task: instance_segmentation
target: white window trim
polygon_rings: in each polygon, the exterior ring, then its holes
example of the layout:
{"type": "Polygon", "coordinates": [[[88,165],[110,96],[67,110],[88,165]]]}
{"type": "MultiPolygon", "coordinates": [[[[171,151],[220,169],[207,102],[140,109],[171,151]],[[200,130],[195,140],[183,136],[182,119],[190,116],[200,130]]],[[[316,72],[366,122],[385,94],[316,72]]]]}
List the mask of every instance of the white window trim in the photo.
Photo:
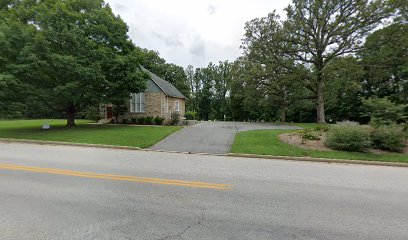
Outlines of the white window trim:
{"type": "Polygon", "coordinates": [[[169,109],[168,96],[166,96],[166,113],[169,113],[169,109]]]}
{"type": "Polygon", "coordinates": [[[179,101],[175,101],[174,104],[176,105],[174,107],[176,112],[179,112],[180,110],[180,105],[179,101]]]}
{"type": "Polygon", "coordinates": [[[130,112],[133,113],[144,113],[145,111],[145,93],[143,92],[139,93],[135,93],[131,94],[130,105],[130,112]],[[139,100],[138,102],[136,101],[137,99],[135,98],[139,98],[138,101],[139,100]],[[138,106],[138,107],[135,106],[139,105],[138,106]],[[143,102],[142,100],[143,98],[143,102]]]}

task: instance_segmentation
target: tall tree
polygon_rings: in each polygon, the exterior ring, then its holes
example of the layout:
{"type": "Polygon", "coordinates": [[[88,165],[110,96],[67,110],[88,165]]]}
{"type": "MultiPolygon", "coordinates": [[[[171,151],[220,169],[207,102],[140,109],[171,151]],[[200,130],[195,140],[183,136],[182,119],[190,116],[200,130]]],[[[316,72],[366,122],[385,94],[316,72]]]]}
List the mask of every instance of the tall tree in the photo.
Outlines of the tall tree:
{"type": "Polygon", "coordinates": [[[232,78],[231,73],[232,63],[227,61],[223,61],[225,62],[220,62],[214,66],[213,97],[212,95],[213,100],[212,109],[212,118],[219,120],[225,120],[229,111],[228,96],[230,92],[231,76],[232,78]]]}
{"type": "Polygon", "coordinates": [[[196,82],[194,77],[195,73],[194,67],[191,65],[189,65],[185,70],[186,78],[187,76],[187,81],[189,86],[189,90],[190,94],[189,99],[188,110],[196,112],[197,110],[196,97],[197,87],[196,82]]]}
{"type": "Polygon", "coordinates": [[[185,73],[183,68],[174,64],[168,63],[163,66],[164,71],[164,75],[163,78],[173,84],[182,94],[188,98],[190,94],[190,90],[188,81],[186,73],[185,73]]]}
{"type": "Polygon", "coordinates": [[[91,105],[96,105],[104,101],[109,102],[120,97],[124,100],[129,97],[130,93],[141,91],[145,86],[145,76],[136,64],[130,62],[130,54],[134,47],[127,35],[127,26],[119,17],[114,15],[110,7],[101,0],[91,0],[87,1],[73,0],[61,1],[46,0],[42,1],[17,1],[13,4],[8,5],[8,11],[13,13],[23,24],[32,26],[38,34],[26,49],[31,60],[26,65],[25,77],[19,77],[27,84],[37,89],[37,94],[49,108],[53,108],[57,111],[66,111],[67,127],[75,126],[75,116],[77,112],[91,105]]]}
{"type": "Polygon", "coordinates": [[[399,23],[396,23],[379,30],[368,36],[360,54],[366,73],[364,84],[364,91],[367,96],[389,97],[390,100],[400,103],[408,103],[408,24],[399,23]]]}
{"type": "Polygon", "coordinates": [[[311,66],[315,75],[315,81],[310,87],[316,95],[317,109],[317,122],[321,123],[325,122],[324,92],[325,86],[325,82],[323,76],[323,72],[327,64],[335,58],[342,55],[356,52],[361,46],[362,38],[379,24],[381,20],[390,15],[390,11],[384,0],[294,0],[286,9],[287,19],[285,22],[285,27],[287,31],[288,41],[292,43],[294,48],[292,54],[296,55],[296,60],[303,62],[311,66]]]}
{"type": "Polygon", "coordinates": [[[50,110],[40,101],[38,97],[44,90],[35,88],[31,83],[39,81],[44,76],[36,69],[42,69],[45,65],[36,55],[37,52],[42,50],[41,46],[44,41],[41,35],[37,30],[35,26],[22,21],[20,14],[15,14],[20,2],[13,0],[1,2],[0,7],[0,108],[0,117],[5,118],[32,117],[49,117],[50,110]]]}
{"type": "Polygon", "coordinates": [[[249,86],[253,84],[259,93],[258,99],[252,99],[252,101],[262,101],[262,106],[266,109],[270,109],[274,112],[278,112],[281,121],[286,121],[286,113],[290,104],[304,97],[302,93],[303,86],[301,80],[306,77],[301,75],[303,68],[295,63],[292,56],[287,54],[288,44],[285,40],[286,34],[280,21],[279,16],[274,13],[271,13],[266,17],[254,19],[246,23],[245,29],[246,31],[241,47],[244,51],[244,55],[246,60],[246,65],[251,65],[250,70],[243,74],[248,74],[249,86]]]}
{"type": "Polygon", "coordinates": [[[209,120],[211,115],[212,109],[213,84],[214,74],[214,65],[210,62],[207,68],[197,68],[195,72],[195,76],[194,77],[198,84],[198,86],[196,94],[197,98],[198,116],[201,119],[205,120],[209,120]]]}
{"type": "Polygon", "coordinates": [[[325,103],[328,119],[337,120],[349,120],[363,122],[365,122],[361,115],[363,111],[362,102],[364,96],[362,91],[363,89],[362,85],[365,73],[364,69],[360,61],[356,58],[352,56],[347,56],[345,57],[339,57],[330,62],[324,70],[323,77],[327,87],[326,90],[327,95],[325,99],[325,103]]]}

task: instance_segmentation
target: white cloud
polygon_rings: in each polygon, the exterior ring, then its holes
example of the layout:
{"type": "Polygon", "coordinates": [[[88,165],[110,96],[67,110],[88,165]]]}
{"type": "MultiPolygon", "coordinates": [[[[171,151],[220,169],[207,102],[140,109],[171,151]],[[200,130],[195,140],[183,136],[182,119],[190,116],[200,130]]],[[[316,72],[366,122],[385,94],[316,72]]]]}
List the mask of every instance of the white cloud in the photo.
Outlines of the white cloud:
{"type": "Polygon", "coordinates": [[[210,3],[207,8],[207,12],[212,15],[213,14],[215,14],[217,9],[216,8],[213,4],[210,3]]]}
{"type": "Polygon", "coordinates": [[[129,36],[136,45],[160,52],[160,55],[168,61],[185,67],[190,64],[196,67],[206,66],[210,61],[215,62],[226,60],[234,60],[242,54],[239,48],[244,31],[245,22],[257,17],[262,17],[276,9],[278,14],[283,15],[283,8],[289,4],[290,0],[275,1],[265,0],[172,0],[106,0],[111,6],[115,14],[119,14],[129,27],[129,36]]]}

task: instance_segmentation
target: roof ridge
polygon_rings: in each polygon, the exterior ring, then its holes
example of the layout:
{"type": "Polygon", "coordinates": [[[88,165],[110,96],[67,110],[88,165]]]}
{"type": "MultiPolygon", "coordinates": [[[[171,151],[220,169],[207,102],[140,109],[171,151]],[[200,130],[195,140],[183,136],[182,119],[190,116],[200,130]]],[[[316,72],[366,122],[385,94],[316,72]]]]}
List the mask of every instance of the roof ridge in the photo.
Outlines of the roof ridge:
{"type": "Polygon", "coordinates": [[[186,98],[173,84],[166,80],[161,78],[144,67],[140,65],[140,67],[142,70],[150,75],[152,81],[162,90],[164,94],[173,97],[182,98],[186,99],[186,98]]]}

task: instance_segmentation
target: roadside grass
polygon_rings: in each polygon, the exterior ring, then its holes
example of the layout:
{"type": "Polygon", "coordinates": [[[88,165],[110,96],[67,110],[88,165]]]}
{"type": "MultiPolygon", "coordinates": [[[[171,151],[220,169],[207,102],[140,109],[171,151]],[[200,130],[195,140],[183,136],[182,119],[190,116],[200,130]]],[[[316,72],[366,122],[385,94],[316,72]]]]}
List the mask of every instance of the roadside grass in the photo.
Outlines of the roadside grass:
{"type": "MultiPolygon", "coordinates": [[[[264,155],[285,156],[306,157],[326,158],[337,159],[360,160],[376,161],[395,162],[399,162],[408,163],[408,155],[395,153],[379,154],[357,152],[335,151],[323,151],[303,149],[281,142],[278,137],[282,133],[294,132],[294,130],[255,130],[251,131],[240,132],[236,134],[231,152],[234,153],[255,154],[264,155]]],[[[292,124],[306,128],[311,127],[315,127],[315,125],[304,125],[292,124]]]]}
{"type": "Polygon", "coordinates": [[[69,128],[65,128],[66,120],[53,119],[47,120],[0,120],[0,138],[8,138],[53,141],[95,144],[101,144],[119,146],[127,146],[145,148],[153,145],[172,133],[182,128],[175,126],[140,126],[118,125],[106,125],[86,124],[91,122],[87,120],[76,120],[77,127],[69,128]],[[47,123],[51,125],[51,130],[41,130],[42,123],[47,123]]]}

